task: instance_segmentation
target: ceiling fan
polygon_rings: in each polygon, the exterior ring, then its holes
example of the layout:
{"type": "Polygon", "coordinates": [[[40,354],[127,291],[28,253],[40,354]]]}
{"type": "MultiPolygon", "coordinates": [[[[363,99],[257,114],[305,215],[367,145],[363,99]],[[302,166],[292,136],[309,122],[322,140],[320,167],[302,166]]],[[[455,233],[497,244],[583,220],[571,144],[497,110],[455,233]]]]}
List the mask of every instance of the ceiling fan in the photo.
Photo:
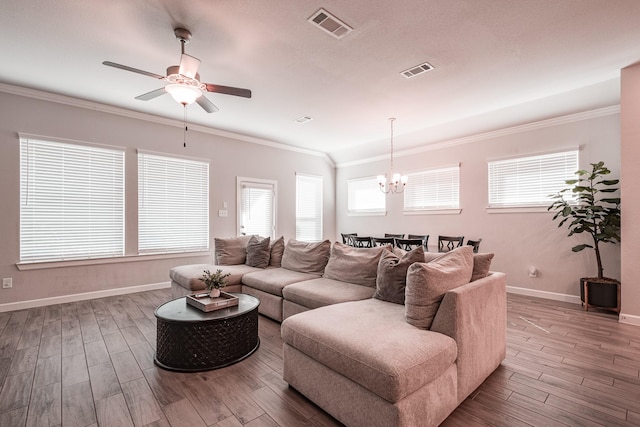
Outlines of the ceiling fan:
{"type": "Polygon", "coordinates": [[[171,94],[174,99],[185,106],[195,102],[207,112],[212,113],[220,110],[203,94],[204,91],[251,98],[251,91],[247,89],[205,83],[201,83],[198,71],[200,60],[185,53],[185,45],[191,40],[191,33],[185,28],[175,28],[174,33],[181,46],[181,54],[180,65],[168,66],[165,77],[160,75],[109,61],[103,61],[104,65],[148,76],[168,82],[166,86],[138,96],[134,99],[147,101],[167,93],[171,94]]]}

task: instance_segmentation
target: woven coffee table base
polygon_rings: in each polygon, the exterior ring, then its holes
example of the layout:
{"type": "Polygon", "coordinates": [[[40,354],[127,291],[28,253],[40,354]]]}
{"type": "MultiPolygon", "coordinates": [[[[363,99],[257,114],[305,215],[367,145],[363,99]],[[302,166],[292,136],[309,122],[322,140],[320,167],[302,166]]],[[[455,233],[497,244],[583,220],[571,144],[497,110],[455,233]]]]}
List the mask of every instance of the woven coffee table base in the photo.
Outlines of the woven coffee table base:
{"type": "Polygon", "coordinates": [[[257,307],[253,310],[241,315],[225,319],[213,319],[208,321],[194,322],[174,322],[157,318],[157,347],[155,359],[155,363],[163,368],[178,371],[198,371],[209,370],[224,367],[240,361],[252,354],[258,348],[260,343],[258,335],[258,312],[257,307]]]}

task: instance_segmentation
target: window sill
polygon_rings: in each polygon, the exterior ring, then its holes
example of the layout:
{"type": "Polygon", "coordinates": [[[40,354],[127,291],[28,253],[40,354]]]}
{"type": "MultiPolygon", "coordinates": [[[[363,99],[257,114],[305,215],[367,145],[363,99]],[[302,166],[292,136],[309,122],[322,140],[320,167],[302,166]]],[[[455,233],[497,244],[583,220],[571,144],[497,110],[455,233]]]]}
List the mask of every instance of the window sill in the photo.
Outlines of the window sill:
{"type": "Polygon", "coordinates": [[[524,213],[540,213],[547,212],[547,206],[529,206],[527,207],[487,207],[486,212],[490,214],[501,214],[524,213]]]}
{"type": "Polygon", "coordinates": [[[458,215],[461,213],[461,209],[431,209],[427,210],[404,210],[402,215],[458,215]]]}
{"type": "Polygon", "coordinates": [[[387,211],[371,211],[367,212],[367,211],[358,212],[348,211],[346,216],[385,216],[387,215],[387,211]]]}
{"type": "Polygon", "coordinates": [[[120,263],[146,261],[181,258],[203,256],[211,256],[211,251],[199,251],[197,252],[187,252],[163,254],[135,255],[106,258],[85,259],[75,260],[22,262],[16,263],[16,267],[21,271],[55,268],[94,265],[115,264],[120,263]]]}

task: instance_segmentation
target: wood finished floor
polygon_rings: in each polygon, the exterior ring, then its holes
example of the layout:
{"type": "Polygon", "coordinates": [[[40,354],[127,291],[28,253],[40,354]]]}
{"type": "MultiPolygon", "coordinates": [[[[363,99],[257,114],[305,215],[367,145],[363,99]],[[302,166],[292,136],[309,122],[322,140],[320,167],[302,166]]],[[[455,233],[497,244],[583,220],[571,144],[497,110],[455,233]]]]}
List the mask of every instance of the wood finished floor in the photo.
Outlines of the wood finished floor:
{"type": "MultiPolygon", "coordinates": [[[[261,316],[259,322],[260,348],[253,356],[233,366],[208,372],[188,374],[165,371],[153,365],[156,329],[153,309],[170,298],[168,289],[4,313],[0,315],[0,426],[216,426],[220,427],[339,426],[337,422],[282,381],[282,343],[278,324],[261,316]]],[[[442,424],[446,426],[607,426],[640,425],[640,328],[618,323],[615,315],[591,311],[586,313],[576,305],[514,295],[508,295],[508,345],[506,361],[442,424]]]]}

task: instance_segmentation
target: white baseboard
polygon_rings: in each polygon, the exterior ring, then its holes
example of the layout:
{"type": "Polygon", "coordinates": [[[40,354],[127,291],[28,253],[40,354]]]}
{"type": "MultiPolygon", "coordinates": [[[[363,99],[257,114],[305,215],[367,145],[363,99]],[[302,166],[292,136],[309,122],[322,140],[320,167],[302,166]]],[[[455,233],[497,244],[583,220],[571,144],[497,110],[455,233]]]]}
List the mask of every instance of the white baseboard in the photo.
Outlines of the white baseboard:
{"type": "Polygon", "coordinates": [[[507,286],[507,292],[510,293],[541,298],[572,303],[581,304],[581,300],[579,295],[571,295],[531,289],[511,286],[507,286]]]}
{"type": "Polygon", "coordinates": [[[640,326],[640,316],[632,315],[621,313],[620,312],[619,319],[619,323],[622,323],[636,326],[640,326]]]}
{"type": "Polygon", "coordinates": [[[160,283],[141,285],[129,287],[109,289],[98,291],[44,298],[10,303],[0,304],[0,312],[5,312],[9,311],[26,309],[56,304],[60,304],[85,300],[126,294],[161,289],[170,288],[170,282],[162,282],[160,283]]]}

